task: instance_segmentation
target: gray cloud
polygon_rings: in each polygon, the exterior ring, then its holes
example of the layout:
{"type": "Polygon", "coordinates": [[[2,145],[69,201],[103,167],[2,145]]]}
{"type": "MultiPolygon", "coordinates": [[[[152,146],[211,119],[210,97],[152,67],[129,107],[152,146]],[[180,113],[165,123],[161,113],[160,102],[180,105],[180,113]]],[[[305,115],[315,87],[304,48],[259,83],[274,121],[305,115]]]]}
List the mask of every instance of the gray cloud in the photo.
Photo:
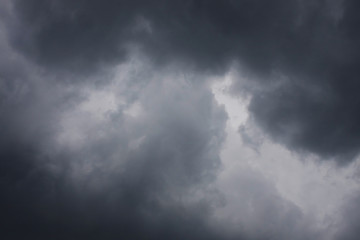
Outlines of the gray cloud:
{"type": "Polygon", "coordinates": [[[352,0],[335,2],[328,0],[308,2],[295,0],[256,1],[252,0],[232,1],[140,1],[72,1],[18,0],[13,2],[3,1],[1,6],[0,73],[0,124],[3,130],[0,139],[0,189],[3,196],[0,201],[1,221],[5,239],[47,238],[128,239],[242,239],[277,237],[281,239],[321,238],[320,234],[312,231],[300,210],[280,197],[275,190],[257,176],[253,179],[239,178],[241,201],[257,207],[251,214],[244,208],[242,214],[254,217],[253,225],[260,234],[238,231],[234,236],[210,224],[214,208],[221,197],[211,186],[220,168],[220,152],[223,140],[226,117],[224,109],[217,105],[210,91],[206,76],[225,73],[231,66],[238,66],[245,79],[237,79],[232,86],[233,93],[251,96],[249,110],[255,122],[275,140],[296,151],[314,153],[325,159],[334,159],[339,163],[347,163],[357,156],[360,143],[357,108],[359,104],[357,76],[359,51],[357,27],[359,19],[357,15],[358,3],[352,0]],[[98,112],[89,100],[92,96],[83,89],[93,92],[103,91],[115,98],[114,109],[98,112]],[[139,62],[131,58],[137,54],[144,59],[139,62]],[[91,109],[82,109],[85,102],[91,109]],[[120,66],[120,75],[115,71],[120,66]],[[182,75],[186,71],[190,76],[182,75]]]}
{"type": "MultiPolygon", "coordinates": [[[[36,71],[37,67],[20,57],[12,63],[17,71],[4,67],[2,73],[7,77],[1,79],[5,88],[1,95],[2,103],[0,121],[4,130],[0,138],[1,174],[0,188],[3,196],[0,200],[2,232],[4,239],[20,239],[24,237],[43,239],[51,237],[56,239],[73,238],[96,239],[100,238],[157,239],[173,238],[178,239],[219,239],[222,234],[208,226],[207,220],[216,197],[207,192],[207,186],[214,178],[220,164],[219,153],[224,134],[225,112],[215,102],[209,88],[202,83],[189,85],[185,80],[181,82],[170,79],[178,76],[156,73],[149,67],[139,70],[139,65],[124,67],[129,70],[120,82],[114,79],[115,89],[110,86],[105,92],[116,96],[115,109],[100,114],[100,120],[95,117],[98,112],[91,108],[93,103],[88,101],[91,94],[82,92],[85,84],[53,81],[57,76],[36,71]],[[140,117],[131,112],[131,106],[141,105],[140,117]],[[84,102],[90,106],[90,110],[81,108],[84,102]],[[76,128],[68,128],[67,121],[71,123],[76,128]],[[81,137],[72,139],[73,135],[81,137]]],[[[89,84],[90,93],[105,90],[95,84],[89,84]]],[[[3,47],[11,54],[11,50],[4,42],[3,47]]]]}
{"type": "Polygon", "coordinates": [[[316,227],[316,222],[310,217],[305,215],[302,211],[300,207],[287,200],[282,197],[272,183],[260,173],[248,166],[234,166],[234,173],[222,177],[226,178],[221,182],[221,188],[224,193],[226,200],[226,204],[223,209],[218,210],[221,214],[231,218],[225,222],[228,232],[234,235],[241,233],[246,234],[246,239],[262,239],[266,238],[275,239],[326,239],[325,234],[316,227]]]}
{"type": "Polygon", "coordinates": [[[146,1],[77,1],[16,1],[15,5],[18,27],[11,30],[13,45],[23,50],[27,56],[48,67],[70,72],[91,72],[95,69],[100,69],[128,58],[129,50],[135,46],[146,52],[153,62],[162,65],[171,61],[194,69],[212,73],[224,73],[233,61],[239,62],[243,73],[254,82],[258,82],[249,108],[259,124],[278,141],[295,150],[312,152],[324,158],[335,158],[341,162],[351,161],[358,154],[359,138],[356,127],[358,120],[355,113],[358,106],[357,92],[358,36],[356,32],[358,21],[356,11],[358,7],[356,1],[314,1],[310,3],[303,1],[193,1],[158,1],[150,3],[146,1]]]}
{"type": "Polygon", "coordinates": [[[335,236],[335,239],[339,239],[350,240],[357,239],[359,235],[359,193],[357,192],[351,196],[351,198],[346,201],[342,207],[340,212],[341,216],[341,220],[338,227],[338,230],[335,236]]]}

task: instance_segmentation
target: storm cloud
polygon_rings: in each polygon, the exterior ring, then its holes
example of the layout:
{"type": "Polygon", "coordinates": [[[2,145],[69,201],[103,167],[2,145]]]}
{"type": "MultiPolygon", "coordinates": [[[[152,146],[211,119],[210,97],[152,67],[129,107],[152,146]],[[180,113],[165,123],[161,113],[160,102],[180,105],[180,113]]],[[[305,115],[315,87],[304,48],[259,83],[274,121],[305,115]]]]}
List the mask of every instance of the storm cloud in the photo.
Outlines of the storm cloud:
{"type": "MultiPolygon", "coordinates": [[[[2,198],[1,203],[2,215],[1,220],[6,239],[29,237],[44,239],[50,237],[59,239],[81,237],[95,239],[102,237],[113,239],[120,237],[136,239],[180,238],[209,239],[215,238],[217,233],[207,229],[205,217],[210,213],[211,202],[207,202],[196,196],[206,194],[208,182],[213,179],[220,163],[218,153],[223,137],[222,129],[226,118],[224,111],[212,100],[209,90],[197,90],[171,81],[161,83],[162,79],[156,79],[156,85],[151,84],[154,80],[150,78],[145,87],[135,94],[136,102],[132,103],[134,96],[104,115],[91,114],[91,105],[81,105],[84,101],[78,88],[68,93],[65,86],[55,91],[61,96],[51,95],[43,89],[38,100],[35,90],[29,88],[24,95],[12,93],[6,97],[18,100],[11,103],[11,111],[3,111],[2,123],[10,132],[4,131],[1,140],[1,182],[2,198]],[[141,104],[143,110],[134,111],[132,105],[141,104]],[[173,92],[176,87],[184,87],[182,91],[173,92]],[[140,118],[132,114],[141,114],[140,118]]],[[[52,87],[40,82],[38,84],[52,92],[52,87]]],[[[126,89],[117,88],[118,91],[129,91],[130,87],[126,85],[126,89]]]]}
{"type": "MultiPolygon", "coordinates": [[[[315,156],[321,160],[332,160],[338,168],[356,165],[360,145],[358,79],[360,53],[358,29],[360,22],[357,12],[360,6],[356,0],[318,0],[314,1],[292,0],[222,0],[149,1],[45,0],[5,0],[0,3],[0,124],[2,128],[0,138],[0,203],[2,232],[5,239],[21,239],[25,237],[40,239],[118,239],[327,239],[326,230],[314,227],[316,221],[299,206],[282,196],[277,186],[259,172],[250,170],[251,164],[222,179],[224,146],[229,142],[228,113],[216,100],[212,85],[231,71],[235,72],[228,90],[230,96],[247,100],[248,123],[239,127],[243,139],[238,148],[244,153],[229,156],[245,163],[247,151],[256,150],[257,157],[264,158],[264,142],[277,143],[299,157],[315,156]],[[258,128],[262,141],[256,141],[247,132],[249,127],[258,128]],[[239,216],[233,221],[226,218],[235,213],[239,216]]],[[[330,225],[334,238],[356,235],[356,227],[344,219],[337,233],[330,225]]],[[[357,220],[357,212],[344,207],[341,214],[357,220]]],[[[351,200],[346,200],[346,206],[358,206],[351,200]]],[[[323,165],[332,161],[318,161],[323,165]]]]}
{"type": "Polygon", "coordinates": [[[358,104],[357,91],[358,37],[356,31],[358,24],[356,1],[286,1],[278,0],[269,2],[258,1],[157,1],[151,3],[145,1],[49,1],[34,0],[30,1],[15,1],[14,11],[16,16],[15,27],[11,31],[11,42],[29,57],[47,67],[73,72],[80,71],[85,72],[102,69],[111,64],[126,60],[131,48],[136,47],[147,53],[155,63],[163,65],[169,61],[184,65],[192,69],[219,74],[225,72],[233,62],[238,62],[246,75],[256,83],[256,87],[249,87],[254,90],[250,109],[256,120],[274,139],[296,150],[314,153],[324,158],[335,158],[342,162],[350,161],[358,154],[359,138],[356,127],[358,120],[356,113],[358,104]]]}

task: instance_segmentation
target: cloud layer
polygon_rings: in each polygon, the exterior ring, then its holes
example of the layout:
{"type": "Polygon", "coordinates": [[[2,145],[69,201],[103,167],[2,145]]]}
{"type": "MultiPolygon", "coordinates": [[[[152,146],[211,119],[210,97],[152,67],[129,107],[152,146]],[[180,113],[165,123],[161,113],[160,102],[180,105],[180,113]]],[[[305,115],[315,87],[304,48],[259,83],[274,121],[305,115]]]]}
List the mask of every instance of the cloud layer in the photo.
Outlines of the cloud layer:
{"type": "Polygon", "coordinates": [[[250,78],[258,81],[254,90],[250,110],[259,124],[278,141],[285,143],[293,149],[317,154],[324,158],[338,158],[340,162],[348,161],[358,154],[359,136],[356,129],[358,118],[354,113],[358,107],[357,90],[358,38],[356,31],[358,24],[356,1],[316,1],[309,3],[302,1],[288,1],[278,0],[270,2],[260,1],[157,1],[151,4],[146,1],[56,1],[15,1],[14,12],[17,20],[11,34],[13,45],[20,49],[28,56],[44,66],[68,72],[91,72],[95,69],[103,69],[127,58],[130,49],[135,46],[148,54],[155,63],[162,65],[170,61],[198,70],[215,73],[222,73],[235,61],[239,62],[242,70],[250,78]]]}
{"type": "MultiPolygon", "coordinates": [[[[360,145],[358,79],[359,63],[358,2],[354,0],[341,1],[319,0],[310,2],[299,0],[244,0],[126,1],[15,0],[0,2],[0,124],[3,128],[0,138],[0,189],[3,196],[0,201],[1,222],[6,240],[28,237],[40,239],[56,238],[116,239],[255,239],[259,238],[294,239],[322,239],[325,235],[311,227],[311,218],[302,212],[301,208],[283,198],[276,188],[258,173],[239,170],[238,176],[220,185],[215,183],[222,166],[220,156],[226,135],[227,112],[215,100],[211,85],[214,77],[221,77],[233,69],[237,72],[230,89],[231,95],[248,99],[249,122],[260,129],[274,141],[299,154],[312,154],[323,160],[333,159],[338,165],[355,163],[360,145]],[[215,214],[221,207],[230,212],[237,208],[239,229],[228,229],[218,222],[215,214]],[[237,192],[227,203],[223,201],[224,196],[239,186],[237,192]]],[[[345,220],[335,238],[349,235],[348,240],[356,235],[356,226],[345,220]]],[[[356,220],[356,212],[345,207],[342,214],[356,220]]],[[[261,144],[248,136],[248,142],[254,150],[261,144]]],[[[349,200],[348,205],[357,209],[356,201],[349,200]]],[[[246,126],[239,129],[245,137],[246,126]]]]}

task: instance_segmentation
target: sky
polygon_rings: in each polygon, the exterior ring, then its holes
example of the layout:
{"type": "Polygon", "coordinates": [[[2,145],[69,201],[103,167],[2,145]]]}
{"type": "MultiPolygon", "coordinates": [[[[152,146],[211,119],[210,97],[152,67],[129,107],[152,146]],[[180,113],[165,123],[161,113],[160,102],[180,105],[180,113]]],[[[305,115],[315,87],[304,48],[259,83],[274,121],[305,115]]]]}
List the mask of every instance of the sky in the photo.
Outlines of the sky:
{"type": "Polygon", "coordinates": [[[360,234],[360,82],[360,17],[358,13],[360,2],[355,0],[156,0],[152,1],[138,0],[0,0],[0,238],[5,240],[28,239],[107,239],[263,240],[356,240],[360,234]]]}

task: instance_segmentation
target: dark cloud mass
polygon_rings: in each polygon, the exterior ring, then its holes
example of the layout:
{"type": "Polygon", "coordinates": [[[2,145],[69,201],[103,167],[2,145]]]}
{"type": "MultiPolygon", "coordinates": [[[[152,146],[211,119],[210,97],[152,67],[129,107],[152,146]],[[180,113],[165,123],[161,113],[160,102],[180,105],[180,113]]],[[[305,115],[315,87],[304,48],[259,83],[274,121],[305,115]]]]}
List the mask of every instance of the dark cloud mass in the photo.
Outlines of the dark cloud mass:
{"type": "Polygon", "coordinates": [[[279,1],[157,1],[153,2],[143,1],[54,1],[31,0],[33,1],[15,1],[15,8],[19,27],[11,31],[13,44],[24,51],[28,57],[33,58],[44,66],[69,71],[87,71],[125,60],[131,46],[137,46],[150,55],[153,61],[163,65],[170,60],[203,71],[220,73],[226,71],[232,61],[238,61],[250,79],[259,81],[249,108],[256,120],[275,139],[286,144],[293,149],[312,152],[326,158],[337,158],[341,162],[345,162],[357,155],[359,143],[357,110],[359,101],[357,91],[358,60],[359,56],[357,27],[359,20],[357,16],[357,1],[279,1]]]}
{"type": "MultiPolygon", "coordinates": [[[[221,193],[212,186],[221,167],[220,154],[225,137],[226,112],[216,102],[210,88],[209,76],[221,76],[235,67],[240,76],[232,84],[232,92],[237,95],[250,96],[249,111],[254,122],[276,141],[297,152],[316,154],[322,159],[334,159],[338,164],[350,163],[359,154],[360,140],[359,87],[360,51],[359,16],[360,2],[353,0],[272,0],[174,0],[168,1],[116,0],[2,0],[0,4],[0,225],[1,239],[273,239],[322,239],[321,234],[312,230],[298,207],[285,201],[264,181],[241,179],[242,202],[256,207],[254,211],[243,210],[246,219],[256,226],[253,234],[239,228],[234,234],[214,225],[214,207],[223,204],[221,193]],[[92,95],[102,94],[115,106],[109,107],[99,98],[92,102],[92,95]]],[[[344,225],[335,237],[354,239],[358,232],[355,225],[344,220],[344,225]]],[[[356,220],[358,216],[348,212],[343,212],[356,220]]]]}
{"type": "MultiPolygon", "coordinates": [[[[17,95],[8,91],[8,98],[16,98],[8,112],[4,106],[1,122],[9,131],[4,130],[1,139],[1,186],[2,197],[0,202],[2,233],[5,239],[21,239],[25,237],[40,239],[52,238],[57,239],[74,238],[99,239],[97,238],[114,239],[122,238],[131,239],[218,239],[218,232],[208,228],[206,218],[210,213],[210,207],[213,203],[197,198],[198,194],[207,195],[208,182],[213,178],[219,164],[219,149],[223,136],[223,125],[226,117],[222,109],[216,105],[209,91],[195,86],[191,89],[179,84],[184,90],[178,91],[157,79],[155,86],[148,86],[138,92],[134,98],[146,108],[140,120],[125,114],[122,108],[116,109],[100,124],[93,119],[78,117],[81,126],[93,121],[93,127],[77,134],[84,134],[88,141],[80,146],[70,146],[66,143],[71,141],[71,137],[65,136],[65,143],[59,142],[58,137],[68,131],[61,128],[61,122],[69,116],[58,110],[62,108],[72,116],[72,109],[87,118],[86,112],[77,110],[78,102],[83,102],[73,92],[79,94],[79,88],[70,92],[63,89],[56,90],[59,96],[54,95],[50,86],[42,83],[53,95],[39,94],[52,102],[48,103],[32,95],[29,101],[26,95],[17,95]]],[[[28,89],[30,95],[36,94],[36,90],[28,89]]],[[[70,129],[69,134],[76,134],[77,129],[70,129]]],[[[155,80],[149,80],[148,84],[155,80]]]]}

